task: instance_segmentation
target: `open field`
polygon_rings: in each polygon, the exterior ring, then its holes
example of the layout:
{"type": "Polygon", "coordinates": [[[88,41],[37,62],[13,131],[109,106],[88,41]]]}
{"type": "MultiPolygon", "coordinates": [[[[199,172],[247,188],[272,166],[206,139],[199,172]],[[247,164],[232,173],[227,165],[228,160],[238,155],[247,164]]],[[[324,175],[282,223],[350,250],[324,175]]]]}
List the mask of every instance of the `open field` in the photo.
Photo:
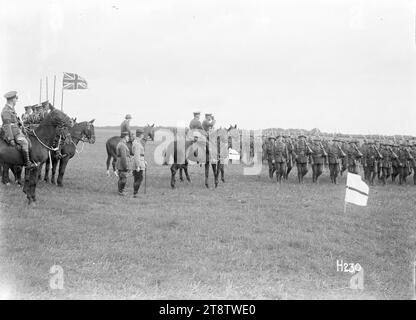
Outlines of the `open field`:
{"type": "MultiPolygon", "coordinates": [[[[415,255],[416,233],[416,185],[403,186],[393,185],[371,187],[368,207],[349,206],[344,215],[345,176],[336,187],[330,184],[327,171],[316,186],[311,184],[311,171],[304,186],[296,184],[296,168],[292,171],[288,181],[280,186],[269,180],[266,165],[261,176],[243,176],[239,165],[226,166],[226,183],[213,190],[212,175],[208,191],[203,184],[203,167],[190,166],[192,184],[177,181],[177,190],[170,190],[170,167],[152,165],[151,157],[154,144],[148,143],[146,153],[149,164],[147,194],[143,195],[143,185],[138,199],[117,196],[117,178],[105,175],[105,141],[118,131],[96,129],[96,143],[85,147],[68,165],[63,189],[40,181],[37,191],[38,202],[30,208],[18,185],[0,186],[0,238],[0,296],[12,298],[149,298],[300,299],[304,298],[321,299],[407,299],[412,298],[412,266],[415,255]],[[336,259],[360,264],[364,270],[364,290],[348,289],[350,274],[336,271],[336,259]],[[52,290],[49,285],[52,265],[60,265],[65,273],[63,290],[52,290]]],[[[132,195],[132,176],[127,187],[132,195]]]]}

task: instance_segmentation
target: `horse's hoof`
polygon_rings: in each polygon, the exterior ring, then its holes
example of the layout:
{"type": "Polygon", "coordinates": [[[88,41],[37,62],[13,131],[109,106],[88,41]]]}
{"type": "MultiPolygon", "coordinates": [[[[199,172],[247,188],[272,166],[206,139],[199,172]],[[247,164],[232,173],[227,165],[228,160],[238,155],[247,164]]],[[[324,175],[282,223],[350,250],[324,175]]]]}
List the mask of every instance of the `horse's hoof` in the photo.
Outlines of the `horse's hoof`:
{"type": "Polygon", "coordinates": [[[110,177],[110,173],[108,169],[106,173],[107,177],[110,177]]]}

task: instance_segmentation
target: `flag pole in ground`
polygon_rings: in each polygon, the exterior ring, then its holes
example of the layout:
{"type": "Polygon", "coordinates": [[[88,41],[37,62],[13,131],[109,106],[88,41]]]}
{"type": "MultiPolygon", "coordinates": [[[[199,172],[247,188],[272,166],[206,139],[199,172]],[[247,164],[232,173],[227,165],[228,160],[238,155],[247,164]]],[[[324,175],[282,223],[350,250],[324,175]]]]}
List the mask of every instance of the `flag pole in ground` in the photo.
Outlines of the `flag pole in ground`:
{"type": "Polygon", "coordinates": [[[49,99],[48,94],[48,78],[46,75],[46,100],[48,100],[49,99]]]}
{"type": "Polygon", "coordinates": [[[42,79],[40,79],[40,90],[39,103],[41,103],[42,89],[42,79]]]}
{"type": "Polygon", "coordinates": [[[62,83],[62,88],[61,103],[61,111],[63,111],[63,105],[64,91],[64,86],[62,83]]]}
{"type": "Polygon", "coordinates": [[[56,79],[56,75],[54,75],[54,80],[53,95],[53,106],[55,106],[55,93],[56,79]]]}

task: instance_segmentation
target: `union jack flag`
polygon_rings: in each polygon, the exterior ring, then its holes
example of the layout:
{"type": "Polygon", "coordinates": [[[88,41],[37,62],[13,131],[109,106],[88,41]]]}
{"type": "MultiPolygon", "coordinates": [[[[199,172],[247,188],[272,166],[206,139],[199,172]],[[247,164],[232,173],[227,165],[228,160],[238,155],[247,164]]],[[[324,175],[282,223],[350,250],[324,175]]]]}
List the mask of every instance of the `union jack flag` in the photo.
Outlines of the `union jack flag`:
{"type": "Polygon", "coordinates": [[[82,89],[86,89],[88,88],[87,81],[83,78],[76,74],[72,73],[68,73],[64,72],[63,79],[63,89],[71,90],[82,89]]]}

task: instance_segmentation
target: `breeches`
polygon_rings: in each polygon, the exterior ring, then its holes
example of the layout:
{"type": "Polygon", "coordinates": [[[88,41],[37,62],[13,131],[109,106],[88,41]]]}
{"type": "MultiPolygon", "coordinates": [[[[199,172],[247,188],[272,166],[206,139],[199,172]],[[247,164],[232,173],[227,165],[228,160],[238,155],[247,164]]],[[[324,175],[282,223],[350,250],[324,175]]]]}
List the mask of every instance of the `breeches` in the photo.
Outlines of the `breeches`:
{"type": "Polygon", "coordinates": [[[21,146],[24,151],[28,152],[28,142],[25,136],[21,133],[17,134],[15,137],[16,144],[17,143],[21,146]]]}
{"type": "Polygon", "coordinates": [[[137,194],[141,184],[143,180],[143,170],[137,171],[138,170],[133,170],[134,184],[134,194],[137,194]]]}
{"type": "Polygon", "coordinates": [[[119,192],[122,192],[124,189],[127,182],[127,178],[128,172],[127,170],[119,170],[118,173],[119,177],[118,186],[119,192]]]}
{"type": "Polygon", "coordinates": [[[337,177],[339,172],[339,166],[336,162],[335,164],[329,164],[330,176],[335,177],[337,177]]]}

